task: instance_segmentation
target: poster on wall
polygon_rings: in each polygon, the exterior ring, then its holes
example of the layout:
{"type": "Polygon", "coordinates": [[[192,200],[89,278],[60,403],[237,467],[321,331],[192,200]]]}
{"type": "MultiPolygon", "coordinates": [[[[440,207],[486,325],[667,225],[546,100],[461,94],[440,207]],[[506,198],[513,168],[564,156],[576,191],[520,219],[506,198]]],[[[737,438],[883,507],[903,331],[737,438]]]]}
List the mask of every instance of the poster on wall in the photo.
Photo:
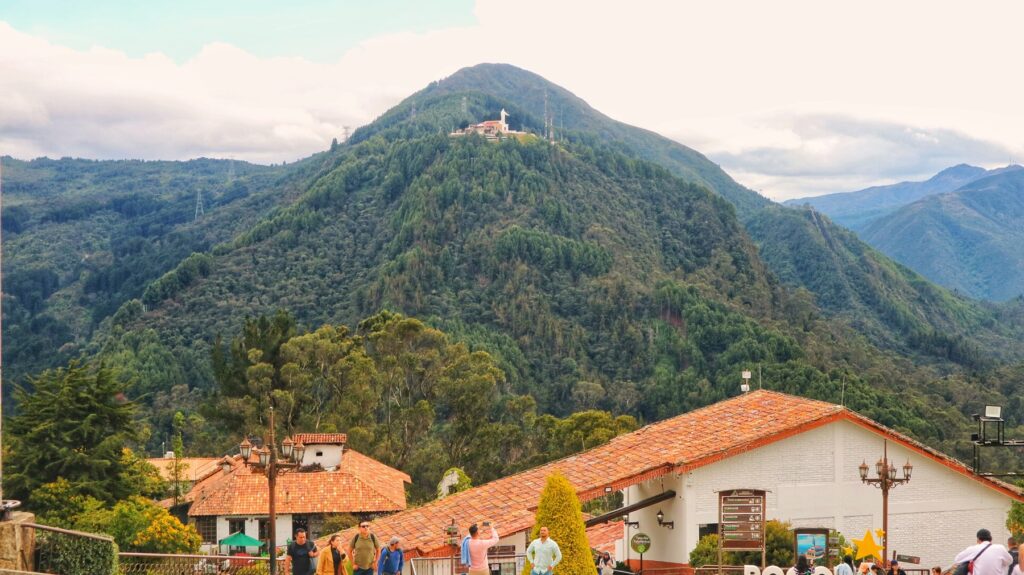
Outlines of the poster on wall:
{"type": "Polygon", "coordinates": [[[812,566],[828,566],[829,552],[828,546],[829,540],[829,530],[818,528],[809,529],[803,528],[794,529],[795,543],[795,550],[796,556],[805,555],[812,566]]]}

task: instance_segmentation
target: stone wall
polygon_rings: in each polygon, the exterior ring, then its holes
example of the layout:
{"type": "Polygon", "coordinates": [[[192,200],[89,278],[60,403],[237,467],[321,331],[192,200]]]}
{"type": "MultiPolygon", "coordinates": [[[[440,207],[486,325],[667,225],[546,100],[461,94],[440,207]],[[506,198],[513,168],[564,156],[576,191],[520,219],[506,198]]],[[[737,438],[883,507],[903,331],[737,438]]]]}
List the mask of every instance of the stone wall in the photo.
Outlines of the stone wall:
{"type": "Polygon", "coordinates": [[[35,529],[25,529],[24,525],[34,523],[35,518],[34,514],[23,512],[14,512],[10,520],[0,522],[0,573],[4,570],[25,571],[32,571],[34,566],[32,565],[35,540],[35,529]]]}

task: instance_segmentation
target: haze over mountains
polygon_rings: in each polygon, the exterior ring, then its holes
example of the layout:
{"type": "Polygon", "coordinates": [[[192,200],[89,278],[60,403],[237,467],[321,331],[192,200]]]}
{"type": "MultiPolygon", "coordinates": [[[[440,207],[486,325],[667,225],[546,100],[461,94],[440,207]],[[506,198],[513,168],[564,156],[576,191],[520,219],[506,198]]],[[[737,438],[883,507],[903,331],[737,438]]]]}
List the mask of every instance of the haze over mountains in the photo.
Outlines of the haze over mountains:
{"type": "Polygon", "coordinates": [[[906,182],[851,192],[787,201],[788,205],[810,205],[835,221],[857,232],[862,239],[896,260],[939,284],[977,298],[1002,301],[1024,294],[1024,251],[1019,248],[1022,239],[1021,208],[1023,200],[1024,167],[1013,165],[991,170],[962,164],[946,169],[925,182],[906,182]]]}
{"type": "Polygon", "coordinates": [[[383,308],[422,318],[472,347],[495,355],[512,391],[532,394],[544,412],[561,413],[596,406],[653,420],[734,395],[740,370],[761,363],[766,387],[840,402],[951,451],[958,449],[971,412],[979,403],[1024,396],[1023,379],[1004,376],[1024,358],[1024,332],[1018,307],[986,305],[940,287],[891,260],[813,210],[780,206],[741,186],[701,153],[663,137],[607,118],[572,94],[534,74],[508,65],[478,65],[430,85],[355,132],[350,140],[289,166],[259,167],[216,160],[182,163],[57,161],[5,162],[7,251],[11,280],[4,301],[4,316],[21,336],[4,348],[5,359],[16,359],[5,377],[21,376],[81,354],[98,355],[138,380],[134,390],[157,408],[181,385],[201,397],[212,388],[211,350],[236,334],[246,317],[288,309],[306,329],[329,323],[353,324],[383,308]],[[555,143],[539,138],[493,142],[477,136],[451,138],[450,130],[496,117],[504,108],[514,129],[543,133],[545,110],[557,110],[555,143]],[[196,189],[206,194],[206,214],[194,218],[196,189]]]}

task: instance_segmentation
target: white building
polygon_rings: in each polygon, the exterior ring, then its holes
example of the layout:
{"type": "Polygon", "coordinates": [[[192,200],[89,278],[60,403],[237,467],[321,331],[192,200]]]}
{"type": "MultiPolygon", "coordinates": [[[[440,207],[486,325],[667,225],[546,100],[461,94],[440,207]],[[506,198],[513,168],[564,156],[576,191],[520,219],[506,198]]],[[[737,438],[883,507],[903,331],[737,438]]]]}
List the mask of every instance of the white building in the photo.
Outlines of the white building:
{"type": "Polygon", "coordinates": [[[625,506],[658,496],[667,498],[629,513],[629,521],[638,523],[638,531],[624,525],[615,557],[635,563],[638,557],[627,550],[629,537],[640,531],[652,537],[652,548],[644,557],[644,567],[688,573],[688,559],[702,532],[716,532],[718,520],[718,491],[734,489],[767,490],[767,519],[790,521],[794,528],[828,528],[840,531],[849,541],[882,527],[882,498],[878,489],[861,483],[858,468],[863,461],[873,466],[887,447],[889,458],[900,467],[908,460],[915,467],[910,483],[892,489],[889,500],[889,551],[921,557],[922,567],[949,566],[956,552],[974,542],[976,530],[990,528],[997,541],[1008,537],[1004,522],[1012,501],[1024,501],[1023,490],[975,473],[961,463],[841,406],[768,391],[755,391],[624,434],[598,448],[446,497],[425,506],[377,520],[377,534],[403,536],[409,557],[435,557],[451,555],[457,550],[446,543],[442,529],[454,519],[462,534],[469,524],[489,518],[501,527],[502,543],[522,553],[546,476],[557,470],[568,476],[583,501],[605,495],[607,489],[624,492],[625,506]],[[674,528],[658,525],[658,511],[674,528]]]}

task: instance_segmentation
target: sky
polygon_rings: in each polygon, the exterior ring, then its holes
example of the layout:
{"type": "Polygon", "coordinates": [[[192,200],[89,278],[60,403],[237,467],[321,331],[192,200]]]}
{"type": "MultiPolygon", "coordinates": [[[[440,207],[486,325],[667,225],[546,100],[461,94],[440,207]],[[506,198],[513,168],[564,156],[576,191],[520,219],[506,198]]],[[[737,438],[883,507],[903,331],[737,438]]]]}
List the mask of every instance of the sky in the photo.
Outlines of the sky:
{"type": "Polygon", "coordinates": [[[291,0],[146,1],[0,0],[0,154],[22,158],[71,156],[104,159],[185,159],[204,156],[272,163],[295,160],[326,148],[349,127],[366,124],[424,85],[481,62],[504,62],[528,69],[570,90],[612,118],[659,132],[704,153],[742,183],[778,201],[907,180],[921,180],[958,162],[993,167],[1024,161],[1024,82],[1018,26],[1024,19],[1024,3],[923,1],[835,3],[816,0],[745,1],[445,0],[291,0]]]}

